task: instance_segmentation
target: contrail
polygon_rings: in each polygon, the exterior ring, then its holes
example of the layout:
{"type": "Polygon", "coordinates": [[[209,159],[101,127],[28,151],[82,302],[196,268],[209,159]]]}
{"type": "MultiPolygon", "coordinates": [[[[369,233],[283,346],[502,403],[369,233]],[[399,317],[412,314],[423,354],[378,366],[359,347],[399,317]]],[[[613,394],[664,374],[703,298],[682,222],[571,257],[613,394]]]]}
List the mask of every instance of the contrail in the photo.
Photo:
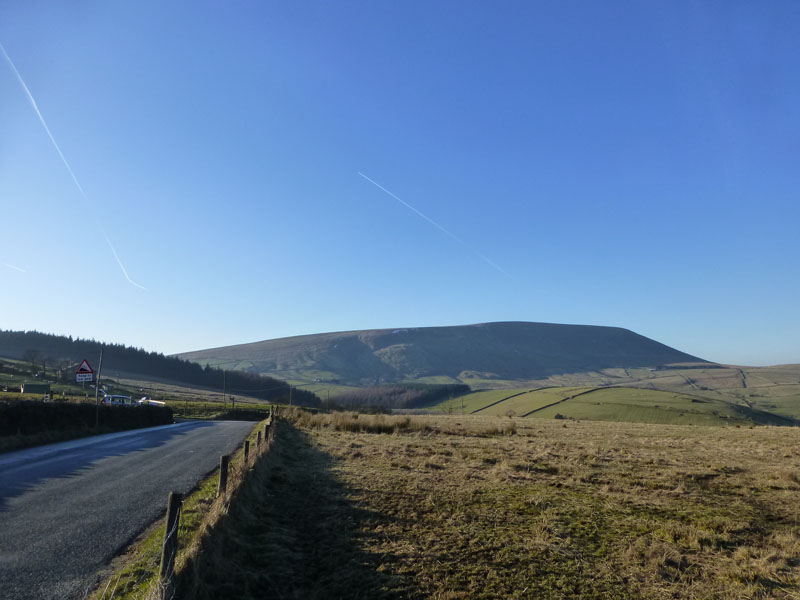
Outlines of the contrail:
{"type": "MultiPolygon", "coordinates": [[[[33,96],[18,70],[2,44],[0,42],[0,49],[24,91],[39,120],[81,195],[88,205],[92,205],[88,197],[50,130],[33,96]]],[[[129,283],[141,289],[146,290],[146,288],[132,280],[128,275],[126,270],[113,247],[110,240],[101,227],[103,234],[111,249],[113,254],[125,277],[129,283]]]]}
{"type": "Polygon", "coordinates": [[[463,240],[433,220],[411,205],[401,199],[390,191],[359,171],[358,174],[396,200],[408,208],[422,218],[459,243],[464,244],[463,240]]]}
{"type": "Polygon", "coordinates": [[[109,237],[101,227],[101,230],[104,237],[112,253],[124,275],[128,282],[132,285],[143,290],[148,290],[145,287],[132,280],[129,276],[126,269],[120,259],[109,237]]]}
{"type": "Polygon", "coordinates": [[[26,273],[26,270],[23,269],[17,266],[7,263],[3,262],[2,265],[10,269],[15,270],[22,273],[26,273]]]}
{"type": "Polygon", "coordinates": [[[490,266],[504,275],[511,277],[510,274],[493,261],[483,254],[471,247],[459,237],[426,215],[413,206],[403,200],[387,189],[359,171],[358,175],[365,179],[396,200],[416,214],[435,227],[460,244],[471,251],[490,266]]]}

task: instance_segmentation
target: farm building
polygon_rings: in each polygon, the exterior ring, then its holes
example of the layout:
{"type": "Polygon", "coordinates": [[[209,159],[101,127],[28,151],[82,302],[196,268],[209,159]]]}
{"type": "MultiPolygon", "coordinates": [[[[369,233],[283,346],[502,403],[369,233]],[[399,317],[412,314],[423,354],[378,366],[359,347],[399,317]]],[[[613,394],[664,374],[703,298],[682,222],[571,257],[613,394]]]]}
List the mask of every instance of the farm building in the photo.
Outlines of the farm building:
{"type": "Polygon", "coordinates": [[[23,383],[21,387],[21,392],[31,394],[49,394],[51,389],[50,383],[23,383]]]}

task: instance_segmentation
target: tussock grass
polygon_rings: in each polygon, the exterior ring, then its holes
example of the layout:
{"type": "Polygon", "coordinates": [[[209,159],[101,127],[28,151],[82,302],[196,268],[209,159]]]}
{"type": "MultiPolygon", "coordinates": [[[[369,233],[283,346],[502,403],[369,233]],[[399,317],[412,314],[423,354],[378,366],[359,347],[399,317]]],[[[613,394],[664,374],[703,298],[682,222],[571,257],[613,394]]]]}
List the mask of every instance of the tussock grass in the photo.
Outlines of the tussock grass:
{"type": "Polygon", "coordinates": [[[239,419],[243,420],[252,418],[257,419],[260,415],[260,419],[264,419],[269,411],[272,405],[266,401],[246,402],[236,402],[234,409],[230,402],[224,404],[218,401],[212,402],[194,399],[183,399],[179,400],[168,400],[167,404],[173,411],[175,417],[193,419],[239,419]]]}
{"type": "Polygon", "coordinates": [[[516,421],[511,419],[485,419],[441,418],[435,420],[422,416],[408,416],[377,414],[364,414],[347,411],[328,413],[313,413],[292,407],[285,412],[288,418],[302,427],[316,429],[330,429],[335,431],[377,434],[405,434],[412,433],[478,436],[513,435],[516,431],[516,421]]]}
{"type": "Polygon", "coordinates": [[[793,428],[729,428],[518,420],[515,436],[442,435],[458,421],[463,432],[487,427],[486,421],[416,416],[417,426],[385,436],[298,420],[316,448],[331,457],[331,471],[346,491],[346,499],[365,512],[354,533],[362,551],[373,558],[372,569],[393,576],[377,591],[409,598],[717,598],[800,598],[800,430],[793,428]]]}

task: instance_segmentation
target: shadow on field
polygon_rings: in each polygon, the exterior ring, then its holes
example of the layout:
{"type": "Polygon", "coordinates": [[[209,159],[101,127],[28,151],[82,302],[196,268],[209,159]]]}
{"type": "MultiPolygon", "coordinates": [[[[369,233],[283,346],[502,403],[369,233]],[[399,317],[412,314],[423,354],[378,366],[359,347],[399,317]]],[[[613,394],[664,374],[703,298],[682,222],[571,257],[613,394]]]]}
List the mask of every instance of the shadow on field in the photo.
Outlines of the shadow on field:
{"type": "Polygon", "coordinates": [[[308,436],[283,420],[276,424],[275,438],[269,451],[260,461],[231,505],[230,509],[201,543],[201,552],[177,573],[177,597],[201,599],[224,598],[254,599],[259,598],[332,599],[341,598],[398,598],[391,590],[399,587],[393,576],[377,571],[381,558],[360,548],[356,538],[359,523],[381,517],[355,506],[346,499],[345,488],[330,471],[332,457],[313,446],[308,436]]]}
{"type": "Polygon", "coordinates": [[[0,511],[2,511],[9,499],[20,495],[33,488],[44,480],[51,479],[72,477],[89,468],[99,460],[114,456],[121,456],[133,452],[154,448],[165,444],[175,437],[199,428],[213,427],[213,423],[193,421],[176,426],[165,426],[149,429],[131,430],[31,448],[0,455],[0,511]]]}

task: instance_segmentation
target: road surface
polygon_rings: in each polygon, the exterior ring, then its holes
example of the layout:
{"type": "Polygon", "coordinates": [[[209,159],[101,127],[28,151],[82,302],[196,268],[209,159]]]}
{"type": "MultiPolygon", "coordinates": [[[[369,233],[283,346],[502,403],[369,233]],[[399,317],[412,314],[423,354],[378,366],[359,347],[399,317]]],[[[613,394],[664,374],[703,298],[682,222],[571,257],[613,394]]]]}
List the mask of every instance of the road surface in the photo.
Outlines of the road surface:
{"type": "Polygon", "coordinates": [[[0,597],[16,600],[60,600],[84,597],[87,589],[96,583],[96,573],[164,511],[169,491],[187,492],[219,463],[219,456],[233,451],[251,430],[254,423],[230,421],[190,421],[177,424],[87,438],[0,455],[0,597]]]}

